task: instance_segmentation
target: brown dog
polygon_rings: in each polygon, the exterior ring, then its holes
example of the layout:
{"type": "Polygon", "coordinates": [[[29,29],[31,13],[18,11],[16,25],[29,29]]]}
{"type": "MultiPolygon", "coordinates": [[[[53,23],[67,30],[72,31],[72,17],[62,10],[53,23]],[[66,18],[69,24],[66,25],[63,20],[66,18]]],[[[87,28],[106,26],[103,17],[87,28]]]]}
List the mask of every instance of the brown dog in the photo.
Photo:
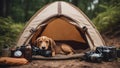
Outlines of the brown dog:
{"type": "Polygon", "coordinates": [[[51,50],[52,52],[52,56],[55,56],[57,54],[66,54],[70,55],[74,54],[74,50],[68,45],[66,44],[56,45],[55,41],[50,38],[49,38],[45,36],[40,36],[42,37],[37,38],[36,43],[37,41],[37,47],[38,47],[43,50],[51,50]]]}

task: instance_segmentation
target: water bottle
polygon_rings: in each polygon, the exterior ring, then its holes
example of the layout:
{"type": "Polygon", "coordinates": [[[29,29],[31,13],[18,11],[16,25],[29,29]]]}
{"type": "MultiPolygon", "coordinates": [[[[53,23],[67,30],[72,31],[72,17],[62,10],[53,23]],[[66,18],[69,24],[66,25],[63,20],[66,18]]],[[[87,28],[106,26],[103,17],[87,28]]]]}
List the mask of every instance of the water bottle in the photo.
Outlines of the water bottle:
{"type": "Polygon", "coordinates": [[[5,57],[9,57],[11,52],[10,53],[10,49],[8,45],[4,45],[2,51],[2,56],[5,57]]]}

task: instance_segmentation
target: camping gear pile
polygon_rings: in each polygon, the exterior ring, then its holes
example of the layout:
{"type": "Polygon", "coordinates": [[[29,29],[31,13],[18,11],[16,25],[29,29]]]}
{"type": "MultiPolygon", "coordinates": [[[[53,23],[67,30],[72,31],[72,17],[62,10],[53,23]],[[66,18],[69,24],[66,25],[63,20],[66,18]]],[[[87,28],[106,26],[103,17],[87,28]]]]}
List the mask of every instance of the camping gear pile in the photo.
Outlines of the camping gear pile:
{"type": "MultiPolygon", "coordinates": [[[[21,65],[26,64],[33,59],[32,56],[37,56],[35,55],[40,56],[44,56],[47,60],[47,58],[50,59],[50,58],[53,59],[58,59],[55,57],[51,58],[51,51],[40,50],[40,49],[36,47],[32,47],[27,45],[26,46],[24,45],[20,47],[15,48],[17,49],[11,50],[11,56],[9,57],[1,57],[0,60],[0,64],[13,65],[21,65]]],[[[115,48],[114,46],[99,46],[101,47],[97,47],[96,50],[86,52],[82,55],[80,56],[78,55],[79,58],[81,58],[86,61],[91,62],[95,62],[99,63],[97,62],[108,61],[113,61],[117,59],[118,58],[120,58],[120,50],[115,48]]],[[[7,49],[6,52],[9,52],[10,50],[8,51],[7,49]]],[[[6,56],[8,55],[3,55],[6,56]]]]}
{"type": "Polygon", "coordinates": [[[4,66],[9,65],[23,65],[28,63],[31,58],[29,53],[29,56],[27,52],[28,52],[28,49],[23,47],[22,45],[20,48],[18,48],[11,50],[11,48],[5,45],[2,50],[2,57],[0,57],[0,65],[4,65],[2,66],[6,65],[4,66]],[[25,50],[26,50],[26,51],[25,52],[25,50]]]}
{"type": "MultiPolygon", "coordinates": [[[[11,57],[13,57],[12,60],[17,59],[15,58],[21,59],[19,58],[24,58],[28,60],[30,60],[32,59],[34,55],[41,56],[45,56],[40,59],[62,59],[80,58],[82,52],[80,52],[71,56],[67,56],[61,57],[63,56],[55,57],[51,57],[51,51],[44,51],[37,48],[35,42],[38,37],[42,36],[46,36],[52,38],[56,42],[65,43],[71,45],[71,47],[75,50],[83,50],[90,49],[90,51],[96,51],[94,52],[89,52],[85,53],[86,59],[93,61],[96,61],[96,58],[99,62],[102,59],[106,58],[106,60],[109,60],[109,58],[113,58],[115,57],[110,56],[114,54],[115,50],[114,48],[104,47],[102,47],[106,45],[100,34],[97,29],[96,29],[94,25],[84,13],[79,9],[73,5],[72,4],[61,1],[58,1],[47,5],[38,11],[28,22],[20,36],[16,45],[17,48],[11,50],[11,57]]],[[[6,57],[4,60],[7,61],[6,57]]],[[[10,60],[9,62],[11,62],[10,60]]],[[[23,64],[25,64],[24,62],[23,64]]],[[[83,57],[83,54],[82,55],[83,57]]]]}

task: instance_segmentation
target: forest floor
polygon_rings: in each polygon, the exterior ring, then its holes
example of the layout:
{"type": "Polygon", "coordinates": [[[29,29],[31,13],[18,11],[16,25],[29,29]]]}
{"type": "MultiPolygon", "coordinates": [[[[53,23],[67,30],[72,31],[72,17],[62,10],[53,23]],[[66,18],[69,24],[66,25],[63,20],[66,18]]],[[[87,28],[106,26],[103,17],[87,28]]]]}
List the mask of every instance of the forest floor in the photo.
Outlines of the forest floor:
{"type": "MultiPolygon", "coordinates": [[[[73,59],[71,60],[34,60],[31,62],[25,65],[19,66],[13,66],[9,68],[36,68],[34,67],[39,68],[120,68],[120,60],[115,61],[111,62],[108,62],[94,63],[83,61],[78,60],[80,59],[73,59]]],[[[120,37],[120,36],[115,37],[108,35],[104,35],[106,34],[102,35],[105,41],[108,45],[115,45],[116,47],[120,47],[120,41],[119,43],[120,37]]]]}

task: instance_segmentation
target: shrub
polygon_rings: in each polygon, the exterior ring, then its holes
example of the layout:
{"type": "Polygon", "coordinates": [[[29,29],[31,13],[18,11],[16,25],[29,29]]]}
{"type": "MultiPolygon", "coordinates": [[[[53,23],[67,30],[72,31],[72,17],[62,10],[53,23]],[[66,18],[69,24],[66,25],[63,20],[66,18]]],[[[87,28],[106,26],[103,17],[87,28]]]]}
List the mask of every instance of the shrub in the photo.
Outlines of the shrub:
{"type": "Polygon", "coordinates": [[[110,7],[106,9],[106,11],[99,14],[98,15],[97,17],[93,19],[94,24],[95,24],[99,31],[101,31],[101,32],[106,30],[111,27],[112,27],[118,23],[120,22],[119,20],[120,18],[120,10],[119,12],[120,8],[118,7],[110,7]]]}
{"type": "Polygon", "coordinates": [[[6,18],[5,18],[0,17],[0,51],[2,47],[2,46],[7,45],[9,45],[10,46],[15,44],[16,42],[17,36],[18,38],[19,33],[23,27],[24,24],[20,23],[15,23],[10,17],[6,18]]]}

